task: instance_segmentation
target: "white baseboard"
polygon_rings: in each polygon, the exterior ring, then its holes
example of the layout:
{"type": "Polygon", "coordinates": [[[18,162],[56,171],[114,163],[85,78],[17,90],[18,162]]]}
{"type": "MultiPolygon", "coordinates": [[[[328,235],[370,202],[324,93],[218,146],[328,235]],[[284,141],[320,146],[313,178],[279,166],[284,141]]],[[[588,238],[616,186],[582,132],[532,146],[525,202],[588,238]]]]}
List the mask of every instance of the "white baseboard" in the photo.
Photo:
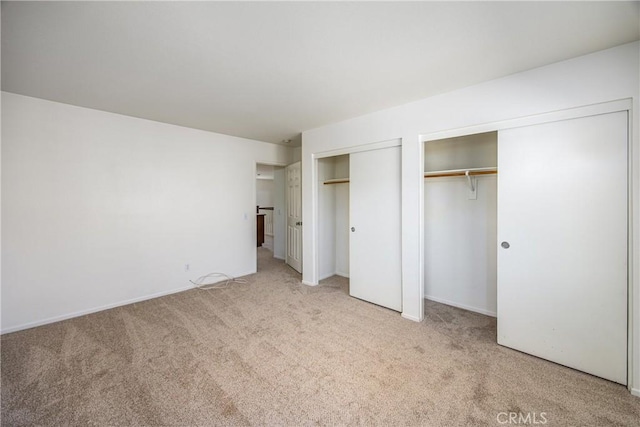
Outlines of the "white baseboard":
{"type": "Polygon", "coordinates": [[[436,297],[425,295],[425,299],[436,302],[452,306],[466,310],[471,311],[485,315],[493,317],[497,317],[497,313],[495,312],[480,308],[470,306],[451,301],[436,297]]]}
{"type": "Polygon", "coordinates": [[[640,389],[634,388],[633,387],[630,391],[633,396],[640,397],[640,389]]]}
{"type": "Polygon", "coordinates": [[[301,283],[308,286],[316,286],[319,284],[317,283],[310,282],[308,281],[302,280],[301,283]]]}
{"type": "Polygon", "coordinates": [[[402,317],[409,320],[416,322],[421,322],[422,320],[420,318],[410,315],[403,313],[402,312],[401,317],[402,317]]]}
{"type": "Polygon", "coordinates": [[[335,275],[346,278],[349,278],[349,276],[347,273],[339,272],[336,271],[336,272],[324,275],[319,278],[319,281],[321,281],[329,278],[334,276],[335,275]]]}
{"type": "Polygon", "coordinates": [[[255,269],[248,272],[242,273],[239,274],[241,275],[232,276],[235,278],[242,278],[242,277],[250,275],[255,274],[257,273],[257,269],[256,271],[255,269]]]}
{"type": "Polygon", "coordinates": [[[285,261],[285,258],[280,256],[274,255],[273,258],[280,260],[285,261]]]}
{"type": "Polygon", "coordinates": [[[0,334],[4,334],[32,328],[65,320],[90,314],[118,307],[127,305],[152,299],[185,291],[190,289],[194,289],[194,286],[190,285],[188,286],[144,296],[114,303],[66,314],[20,325],[10,327],[2,330],[0,334]]]}
{"type": "Polygon", "coordinates": [[[329,278],[335,275],[335,273],[329,273],[331,274],[326,274],[322,276],[319,277],[319,281],[321,281],[329,278]]]}

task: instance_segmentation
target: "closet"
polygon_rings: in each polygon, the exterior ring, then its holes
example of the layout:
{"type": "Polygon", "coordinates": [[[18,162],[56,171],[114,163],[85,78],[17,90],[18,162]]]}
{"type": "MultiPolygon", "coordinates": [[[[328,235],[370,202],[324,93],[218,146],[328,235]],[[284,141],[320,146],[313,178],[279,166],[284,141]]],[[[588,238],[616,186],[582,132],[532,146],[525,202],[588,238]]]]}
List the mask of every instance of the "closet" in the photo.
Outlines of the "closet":
{"type": "Polygon", "coordinates": [[[349,277],[349,178],[349,154],[345,155],[323,158],[318,160],[318,191],[319,219],[318,223],[319,229],[319,276],[320,280],[336,275],[349,277]]]}
{"type": "Polygon", "coordinates": [[[356,298],[398,311],[402,311],[401,214],[401,148],[397,139],[380,146],[350,153],[346,155],[318,159],[317,167],[318,181],[318,204],[319,275],[321,279],[337,274],[349,277],[349,294],[356,298]]]}
{"type": "Polygon", "coordinates": [[[425,142],[424,169],[424,243],[424,274],[425,298],[496,317],[497,249],[497,132],[486,133],[433,141],[425,142]]]}
{"type": "Polygon", "coordinates": [[[430,299],[491,315],[497,315],[497,342],[502,345],[623,384],[627,384],[628,257],[628,111],[618,111],[562,120],[551,121],[501,129],[496,132],[425,142],[425,296],[430,299]]]}

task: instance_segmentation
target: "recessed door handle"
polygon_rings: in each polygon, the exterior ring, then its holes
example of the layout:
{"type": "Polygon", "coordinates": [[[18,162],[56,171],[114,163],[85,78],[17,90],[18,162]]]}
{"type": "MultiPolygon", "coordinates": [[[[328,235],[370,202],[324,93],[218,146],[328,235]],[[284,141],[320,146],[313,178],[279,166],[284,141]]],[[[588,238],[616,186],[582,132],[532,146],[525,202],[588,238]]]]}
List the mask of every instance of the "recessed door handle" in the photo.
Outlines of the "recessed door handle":
{"type": "Polygon", "coordinates": [[[354,232],[355,232],[355,227],[351,227],[351,231],[354,232]]]}
{"type": "Polygon", "coordinates": [[[509,242],[505,241],[504,240],[501,244],[501,247],[505,249],[511,248],[510,247],[510,246],[509,242]]]}

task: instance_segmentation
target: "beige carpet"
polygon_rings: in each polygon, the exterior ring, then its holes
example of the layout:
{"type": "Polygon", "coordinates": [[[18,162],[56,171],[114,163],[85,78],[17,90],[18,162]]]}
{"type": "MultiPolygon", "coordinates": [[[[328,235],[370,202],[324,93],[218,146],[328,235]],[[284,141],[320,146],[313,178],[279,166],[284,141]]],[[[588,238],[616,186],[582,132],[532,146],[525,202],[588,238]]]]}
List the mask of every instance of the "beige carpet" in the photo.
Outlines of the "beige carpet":
{"type": "Polygon", "coordinates": [[[496,345],[495,340],[495,319],[434,303],[427,303],[427,318],[421,324],[402,319],[399,314],[349,297],[347,280],[335,277],[314,288],[301,285],[299,275],[261,249],[258,274],[247,277],[248,283],[210,291],[194,290],[2,336],[2,425],[89,425],[146,426],[271,425],[288,426],[311,425],[507,425],[509,412],[519,413],[524,421],[556,426],[640,425],[640,399],[632,396],[624,387],[496,345]]]}

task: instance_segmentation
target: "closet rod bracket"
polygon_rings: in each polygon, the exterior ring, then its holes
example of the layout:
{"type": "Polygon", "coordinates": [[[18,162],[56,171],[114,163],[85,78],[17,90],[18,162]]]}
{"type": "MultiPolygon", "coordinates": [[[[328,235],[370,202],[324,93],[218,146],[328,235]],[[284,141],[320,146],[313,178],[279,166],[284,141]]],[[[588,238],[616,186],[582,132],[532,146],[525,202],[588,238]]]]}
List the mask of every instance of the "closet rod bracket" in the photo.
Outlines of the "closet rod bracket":
{"type": "Polygon", "coordinates": [[[471,200],[476,200],[477,198],[477,178],[470,175],[470,171],[469,170],[465,171],[465,176],[466,176],[469,188],[469,197],[467,197],[471,200]]]}

